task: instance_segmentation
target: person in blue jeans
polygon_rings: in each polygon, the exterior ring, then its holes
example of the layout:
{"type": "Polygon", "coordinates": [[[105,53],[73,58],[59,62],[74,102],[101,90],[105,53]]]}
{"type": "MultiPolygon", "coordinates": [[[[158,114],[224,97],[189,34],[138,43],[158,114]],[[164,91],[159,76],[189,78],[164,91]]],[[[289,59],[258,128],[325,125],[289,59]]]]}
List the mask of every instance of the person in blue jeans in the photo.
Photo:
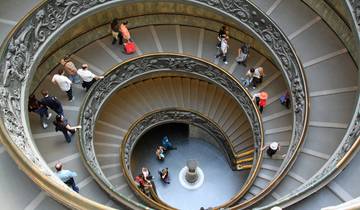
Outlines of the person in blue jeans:
{"type": "Polygon", "coordinates": [[[177,148],[173,146],[171,142],[169,140],[167,136],[164,136],[162,140],[162,146],[165,147],[166,150],[176,150],[177,148]]]}
{"type": "Polygon", "coordinates": [[[52,123],[56,126],[55,127],[56,132],[59,131],[63,132],[65,138],[68,143],[72,142],[71,141],[71,137],[76,131],[76,130],[81,128],[81,126],[70,126],[70,125],[66,119],[61,115],[57,115],[55,121],[52,123]]]}
{"type": "Polygon", "coordinates": [[[79,188],[76,184],[74,178],[75,177],[77,176],[76,172],[73,172],[69,170],[63,170],[62,162],[61,164],[60,162],[55,165],[56,173],[56,174],[58,177],[60,179],[67,185],[72,188],[75,192],[79,193],[79,188]]]}
{"type": "Polygon", "coordinates": [[[48,110],[46,106],[39,101],[37,99],[35,95],[33,94],[29,96],[28,106],[28,110],[29,112],[33,112],[37,113],[40,117],[40,120],[43,128],[45,129],[49,126],[48,125],[46,121],[47,119],[48,121],[51,117],[51,113],[48,113],[48,110]]]}

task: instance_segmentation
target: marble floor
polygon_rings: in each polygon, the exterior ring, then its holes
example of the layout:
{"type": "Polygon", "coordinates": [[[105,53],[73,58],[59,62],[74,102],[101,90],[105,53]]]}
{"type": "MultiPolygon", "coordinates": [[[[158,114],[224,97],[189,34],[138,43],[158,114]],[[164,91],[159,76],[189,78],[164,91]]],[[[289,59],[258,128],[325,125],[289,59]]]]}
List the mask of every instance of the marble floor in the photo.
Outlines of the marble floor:
{"type": "Polygon", "coordinates": [[[132,163],[133,163],[133,175],[139,174],[143,166],[149,168],[154,178],[159,197],[173,207],[184,210],[197,210],[201,207],[213,207],[222,204],[228,200],[240,190],[248,175],[248,171],[232,171],[225,157],[218,148],[203,140],[199,139],[189,139],[187,136],[187,127],[179,124],[173,124],[169,125],[164,125],[153,129],[144,135],[135,147],[132,163]],[[186,164],[188,159],[194,159],[198,161],[199,167],[203,170],[205,177],[204,183],[199,189],[193,190],[187,190],[181,185],[178,176],[179,172],[186,164]],[[157,161],[155,154],[155,150],[156,146],[161,144],[161,139],[164,135],[168,135],[169,139],[177,148],[177,150],[173,150],[168,153],[164,161],[157,161]],[[157,171],[168,166],[170,173],[170,184],[162,184],[157,171]]]}

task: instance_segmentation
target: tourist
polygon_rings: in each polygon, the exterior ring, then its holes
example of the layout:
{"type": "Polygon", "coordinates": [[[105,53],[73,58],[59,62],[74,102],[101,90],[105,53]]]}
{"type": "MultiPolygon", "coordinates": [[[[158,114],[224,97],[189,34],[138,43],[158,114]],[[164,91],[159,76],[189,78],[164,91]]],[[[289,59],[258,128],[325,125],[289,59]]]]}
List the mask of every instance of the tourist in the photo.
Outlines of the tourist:
{"type": "Polygon", "coordinates": [[[70,126],[70,125],[66,119],[61,115],[57,115],[55,120],[53,123],[55,126],[55,130],[56,132],[59,131],[63,132],[65,138],[68,143],[72,142],[71,141],[71,137],[69,134],[69,132],[72,136],[76,131],[76,130],[81,128],[81,126],[80,125],[76,126],[70,126]]]}
{"type": "Polygon", "coordinates": [[[236,58],[236,62],[239,64],[241,64],[245,66],[246,68],[246,62],[249,55],[249,49],[248,45],[245,44],[241,46],[238,50],[238,56],[236,58]]]}
{"type": "Polygon", "coordinates": [[[76,84],[80,83],[80,79],[77,75],[77,69],[74,63],[70,60],[70,56],[68,55],[66,55],[60,62],[63,66],[67,75],[72,83],[76,84]]]}
{"type": "Polygon", "coordinates": [[[160,171],[159,172],[160,178],[164,183],[169,184],[170,184],[169,177],[169,173],[168,168],[165,168],[160,171]]]}
{"type": "Polygon", "coordinates": [[[148,169],[145,167],[142,168],[142,173],[144,180],[148,182],[149,183],[151,183],[152,178],[153,178],[149,170],[150,169],[148,169]]]}
{"type": "Polygon", "coordinates": [[[273,155],[276,154],[277,151],[280,151],[280,144],[277,142],[273,142],[271,143],[269,144],[271,145],[263,147],[262,150],[266,149],[267,148],[266,152],[271,159],[273,155]]]}
{"type": "Polygon", "coordinates": [[[145,181],[143,175],[141,174],[135,177],[135,182],[137,183],[137,187],[144,193],[148,196],[150,196],[150,189],[152,186],[153,185],[149,182],[145,181]]]}
{"type": "Polygon", "coordinates": [[[227,35],[221,38],[220,50],[219,52],[216,56],[216,58],[222,57],[222,59],[225,65],[229,63],[227,61],[227,57],[228,47],[229,49],[228,41],[229,37],[227,35]]]}
{"type": "Polygon", "coordinates": [[[57,113],[57,115],[61,115],[64,116],[63,108],[62,107],[61,103],[57,98],[53,96],[49,96],[49,94],[47,90],[42,90],[41,93],[43,97],[40,101],[43,104],[51,109],[57,113]]]}
{"type": "Polygon", "coordinates": [[[177,148],[173,146],[171,142],[170,142],[168,137],[166,136],[164,136],[162,140],[162,146],[167,150],[176,150],[177,148]]]}
{"type": "Polygon", "coordinates": [[[218,33],[218,34],[217,38],[218,42],[216,46],[218,47],[216,48],[220,48],[221,46],[221,39],[227,35],[229,34],[228,27],[224,25],[220,28],[220,29],[218,33]]]}
{"type": "Polygon", "coordinates": [[[42,125],[42,126],[45,130],[48,126],[47,122],[45,121],[50,119],[52,114],[47,112],[49,111],[48,110],[46,106],[39,101],[37,99],[35,95],[33,94],[29,96],[28,106],[28,110],[29,112],[33,112],[37,113],[40,117],[40,121],[42,125]]]}
{"type": "Polygon", "coordinates": [[[128,21],[125,21],[121,23],[119,27],[119,30],[123,39],[124,39],[124,42],[127,43],[131,38],[130,33],[127,27],[128,23],[128,21]]]}
{"type": "Polygon", "coordinates": [[[112,34],[113,39],[112,44],[114,45],[118,40],[119,45],[122,45],[123,43],[122,37],[120,32],[119,29],[119,20],[116,18],[114,18],[111,23],[110,26],[112,34]]]}
{"type": "Polygon", "coordinates": [[[283,105],[288,109],[290,109],[291,102],[290,99],[290,94],[288,90],[279,98],[281,99],[279,99],[281,104],[283,105]]]}
{"type": "Polygon", "coordinates": [[[262,91],[262,92],[254,94],[253,97],[253,99],[259,109],[260,113],[262,113],[265,106],[266,106],[268,95],[265,91],[262,91]]]}
{"type": "Polygon", "coordinates": [[[74,98],[72,94],[72,86],[71,88],[72,82],[65,76],[64,75],[64,71],[63,69],[59,69],[57,74],[54,75],[51,81],[59,86],[62,91],[66,92],[69,101],[72,102],[74,98]]]}
{"type": "Polygon", "coordinates": [[[264,75],[264,69],[261,67],[259,67],[255,69],[254,68],[250,68],[246,74],[246,75],[248,78],[252,78],[252,84],[254,90],[258,84],[262,83],[262,82],[264,75]]]}
{"type": "Polygon", "coordinates": [[[87,92],[92,85],[94,83],[97,81],[97,80],[105,78],[103,76],[99,76],[94,74],[90,71],[88,69],[88,64],[83,64],[81,69],[78,69],[77,73],[81,78],[83,80],[82,87],[86,89],[87,92]]]}
{"type": "Polygon", "coordinates": [[[164,160],[165,158],[165,154],[166,148],[162,146],[158,146],[156,150],[156,155],[158,160],[164,160]]]}
{"type": "Polygon", "coordinates": [[[60,180],[64,182],[67,185],[72,188],[75,192],[79,193],[79,188],[76,184],[74,179],[77,175],[76,173],[69,170],[63,170],[62,162],[61,164],[60,162],[55,165],[56,173],[56,174],[60,180]]]}

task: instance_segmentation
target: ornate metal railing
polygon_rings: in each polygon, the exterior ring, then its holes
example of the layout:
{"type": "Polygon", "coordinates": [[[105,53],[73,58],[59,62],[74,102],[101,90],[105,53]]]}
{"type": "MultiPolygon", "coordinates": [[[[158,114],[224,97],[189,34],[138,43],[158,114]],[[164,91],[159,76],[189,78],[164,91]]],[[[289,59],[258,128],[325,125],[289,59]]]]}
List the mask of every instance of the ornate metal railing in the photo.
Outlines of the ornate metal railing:
{"type": "MultiPolygon", "coordinates": [[[[1,137],[4,144],[10,154],[26,174],[57,200],[73,208],[99,208],[97,204],[67,190],[53,174],[33,144],[27,116],[26,108],[29,84],[44,53],[61,33],[71,25],[77,22],[80,18],[119,3],[131,2],[128,0],[60,0],[56,1],[44,1],[19,22],[6,38],[1,47],[0,94],[1,137]]],[[[279,183],[279,181],[289,169],[302,143],[308,117],[308,99],[305,80],[299,60],[286,37],[271,20],[247,0],[185,0],[181,2],[191,4],[214,10],[230,18],[247,27],[259,40],[264,42],[273,54],[287,81],[292,94],[294,117],[294,126],[292,138],[289,150],[281,169],[273,182],[257,196],[246,202],[244,206],[251,205],[261,198],[279,183]]],[[[141,208],[141,206],[131,205],[130,208],[141,208]]]]}
{"type": "MultiPolygon", "coordinates": [[[[124,62],[118,65],[106,74],[106,77],[94,85],[89,91],[80,112],[80,122],[83,127],[79,144],[79,148],[84,159],[86,166],[102,187],[114,197],[118,197],[118,194],[113,190],[114,188],[103,173],[99,164],[96,158],[93,143],[93,134],[97,118],[102,106],[111,96],[115,91],[127,85],[131,82],[140,78],[142,79],[148,75],[153,76],[157,73],[167,73],[173,75],[193,75],[198,78],[208,81],[213,84],[219,86],[228,93],[235,99],[246,115],[251,126],[254,140],[254,166],[249,177],[244,185],[241,193],[244,194],[246,190],[250,187],[255,178],[258,171],[262,155],[261,148],[263,144],[263,131],[259,113],[249,93],[227,72],[204,60],[192,57],[177,54],[161,53],[144,55],[124,62]]],[[[149,204],[156,208],[166,208],[166,207],[148,200],[149,204]]],[[[125,147],[125,157],[128,161],[129,148],[125,147]]],[[[129,175],[127,180],[132,180],[129,175]]]]}
{"type": "MultiPolygon", "coordinates": [[[[353,117],[347,129],[347,131],[341,142],[336,150],[320,170],[303,184],[290,193],[274,202],[258,209],[268,209],[274,206],[279,206],[286,207],[307,197],[319,190],[335,178],[348,165],[359,149],[360,145],[360,104],[359,89],[357,92],[357,103],[355,107],[353,117]]],[[[347,5],[346,10],[353,21],[352,25],[352,29],[356,42],[357,49],[360,50],[360,2],[355,0],[346,0],[345,4],[347,5]]],[[[360,54],[358,54],[357,60],[360,64],[360,54]]],[[[360,78],[358,82],[360,85],[360,78]]],[[[358,73],[359,77],[360,73],[358,73]]]]}

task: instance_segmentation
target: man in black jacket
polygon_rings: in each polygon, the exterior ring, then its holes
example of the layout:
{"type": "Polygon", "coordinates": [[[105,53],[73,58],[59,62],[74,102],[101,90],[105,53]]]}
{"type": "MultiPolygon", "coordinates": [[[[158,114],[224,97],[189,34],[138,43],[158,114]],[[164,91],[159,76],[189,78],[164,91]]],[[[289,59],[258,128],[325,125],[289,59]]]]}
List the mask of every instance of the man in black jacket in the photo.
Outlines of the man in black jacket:
{"type": "Polygon", "coordinates": [[[57,98],[53,96],[49,96],[49,94],[47,90],[42,90],[41,92],[43,96],[43,98],[39,101],[43,104],[50,108],[54,111],[59,115],[60,115],[64,116],[64,114],[62,106],[60,102],[57,98]]]}

